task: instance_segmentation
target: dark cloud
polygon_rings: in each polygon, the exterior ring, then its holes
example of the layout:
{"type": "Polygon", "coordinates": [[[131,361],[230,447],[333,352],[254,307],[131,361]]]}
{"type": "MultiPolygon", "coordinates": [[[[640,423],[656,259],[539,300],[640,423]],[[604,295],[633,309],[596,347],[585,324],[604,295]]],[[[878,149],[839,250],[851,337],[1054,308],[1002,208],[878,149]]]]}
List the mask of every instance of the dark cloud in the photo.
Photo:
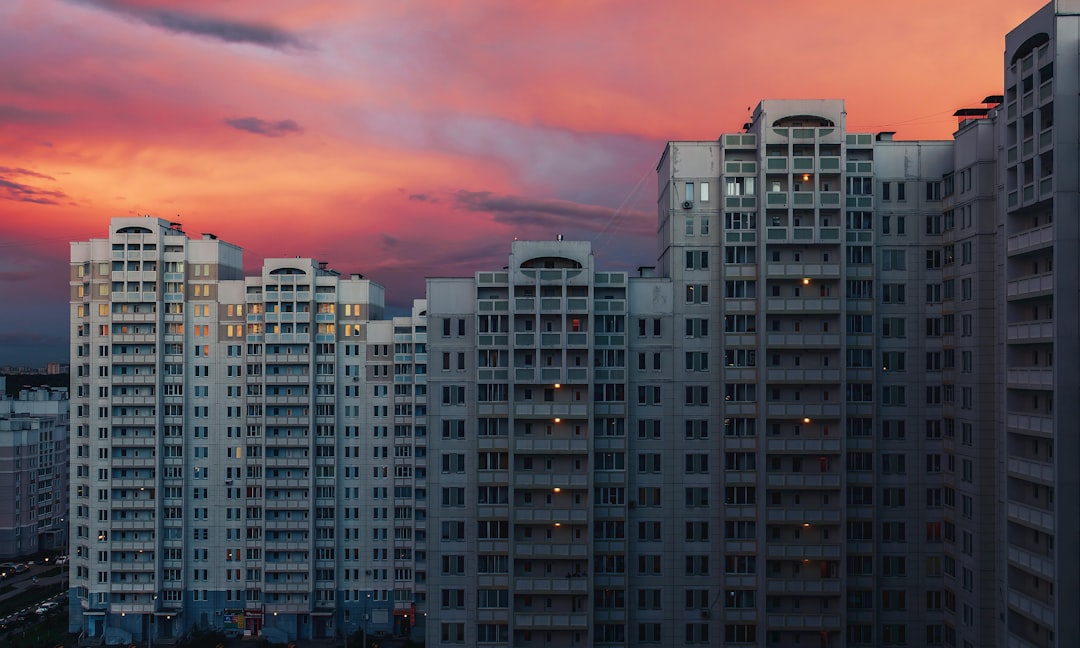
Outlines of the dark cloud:
{"type": "Polygon", "coordinates": [[[13,122],[28,123],[39,123],[57,121],[63,117],[55,113],[28,109],[17,106],[0,104],[0,124],[13,122]]]}
{"type": "Polygon", "coordinates": [[[497,195],[490,192],[479,192],[460,190],[451,194],[456,206],[469,211],[491,213],[494,221],[502,224],[546,229],[553,232],[576,231],[604,232],[617,223],[620,230],[628,233],[647,232],[647,222],[640,213],[595,205],[587,205],[569,201],[553,199],[540,199],[518,196],[497,195]]]}
{"type": "Polygon", "coordinates": [[[438,198],[429,194],[423,193],[417,193],[408,195],[408,199],[412,201],[437,203],[441,201],[438,198]]]}
{"type": "Polygon", "coordinates": [[[18,175],[50,180],[55,180],[54,177],[27,169],[23,168],[0,167],[0,174],[10,176],[18,175]]]}
{"type": "Polygon", "coordinates": [[[269,121],[253,117],[225,119],[224,124],[236,129],[269,137],[280,137],[290,134],[304,132],[296,121],[289,119],[277,121],[269,121]]]}
{"type": "Polygon", "coordinates": [[[148,7],[125,0],[66,0],[71,2],[100,8],[137,21],[172,32],[196,35],[226,42],[251,44],[276,49],[302,47],[301,41],[285,30],[269,25],[217,17],[179,9],[148,7]]]}
{"type": "Polygon", "coordinates": [[[0,167],[0,199],[22,202],[50,205],[56,205],[65,202],[69,202],[67,195],[61,191],[41,189],[15,180],[16,177],[25,176],[43,179],[52,179],[51,177],[30,170],[18,168],[8,168],[0,167]]]}
{"type": "Polygon", "coordinates": [[[386,233],[379,234],[381,244],[384,249],[389,249],[396,248],[400,243],[400,239],[396,237],[386,233]]]}

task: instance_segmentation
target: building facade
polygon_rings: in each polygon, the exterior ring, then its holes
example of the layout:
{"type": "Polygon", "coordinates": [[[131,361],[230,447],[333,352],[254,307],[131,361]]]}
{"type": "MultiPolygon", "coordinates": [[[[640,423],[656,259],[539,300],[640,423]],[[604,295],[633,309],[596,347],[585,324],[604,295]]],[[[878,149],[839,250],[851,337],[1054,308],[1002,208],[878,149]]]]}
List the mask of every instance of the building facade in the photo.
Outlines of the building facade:
{"type": "Polygon", "coordinates": [[[889,133],[848,132],[840,100],[763,100],[742,131],[710,141],[669,142],[658,161],[657,266],[634,273],[597,268],[589,242],[514,241],[507,261],[465,277],[432,277],[408,316],[384,318],[382,287],[306,258],[266,260],[256,276],[243,276],[239,248],[212,237],[190,238],[175,224],[148,218],[114,218],[107,237],[72,246],[71,628],[122,640],[179,636],[199,626],[244,631],[280,640],[382,631],[441,645],[530,646],[1070,646],[1080,644],[1077,539],[1079,444],[1070,430],[1080,384],[1069,362],[1080,344],[1076,327],[1078,102],[1077,0],[1056,0],[1006,36],[1004,93],[967,112],[951,141],[898,141],[889,133]]]}
{"type": "Polygon", "coordinates": [[[1075,216],[1078,209],[1078,88],[1080,4],[1074,0],[1054,0],[1006,36],[1004,106],[996,115],[998,136],[999,242],[1004,251],[999,260],[1004,289],[998,292],[998,318],[1005,331],[997,395],[1004,408],[998,434],[1005,465],[994,472],[1004,507],[998,573],[1004,629],[1011,646],[1076,645],[1080,640],[1080,623],[1074,603],[1080,599],[1080,558],[1075,549],[1080,532],[1080,493],[1076,468],[1080,459],[1080,442],[1074,432],[1080,384],[1071,363],[1080,348],[1080,332],[1076,327],[1079,230],[1075,216]]]}
{"type": "Polygon", "coordinates": [[[310,259],[266,259],[258,276],[242,277],[240,249],[209,234],[189,239],[179,224],[148,218],[114,218],[107,238],[72,244],[71,291],[74,444],[72,450],[72,574],[70,626],[91,636],[123,641],[179,636],[201,626],[255,634],[275,640],[383,631],[408,624],[423,587],[415,541],[423,541],[424,491],[422,485],[425,436],[423,389],[425,370],[422,304],[411,317],[383,320],[383,288],[357,275],[347,278],[310,259]]]}
{"type": "Polygon", "coordinates": [[[0,559],[8,560],[55,549],[62,550],[66,543],[67,534],[69,399],[67,390],[47,387],[24,389],[14,398],[7,398],[4,378],[0,376],[0,501],[12,503],[0,512],[0,559]]]}

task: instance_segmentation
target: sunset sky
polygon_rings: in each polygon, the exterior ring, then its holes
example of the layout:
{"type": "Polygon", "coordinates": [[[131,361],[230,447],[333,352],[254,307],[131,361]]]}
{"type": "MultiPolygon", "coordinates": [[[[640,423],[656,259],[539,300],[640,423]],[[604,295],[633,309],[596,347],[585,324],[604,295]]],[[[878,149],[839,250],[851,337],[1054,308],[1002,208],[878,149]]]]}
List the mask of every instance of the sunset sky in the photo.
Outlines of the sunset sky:
{"type": "Polygon", "coordinates": [[[181,222],[191,235],[209,232],[243,247],[249,270],[267,256],[312,256],[343,272],[360,272],[387,287],[388,305],[397,312],[423,294],[424,276],[469,275],[482,268],[503,266],[513,237],[591,239],[601,268],[631,269],[655,260],[655,167],[667,139],[710,139],[739,130],[760,98],[846,98],[849,131],[896,131],[899,139],[948,138],[957,124],[952,112],[1001,91],[1004,34],[1043,5],[1045,0],[786,1],[503,0],[366,2],[355,0],[3,0],[0,4],[0,300],[0,365],[67,361],[67,242],[106,235],[110,216],[150,214],[181,222]]]}

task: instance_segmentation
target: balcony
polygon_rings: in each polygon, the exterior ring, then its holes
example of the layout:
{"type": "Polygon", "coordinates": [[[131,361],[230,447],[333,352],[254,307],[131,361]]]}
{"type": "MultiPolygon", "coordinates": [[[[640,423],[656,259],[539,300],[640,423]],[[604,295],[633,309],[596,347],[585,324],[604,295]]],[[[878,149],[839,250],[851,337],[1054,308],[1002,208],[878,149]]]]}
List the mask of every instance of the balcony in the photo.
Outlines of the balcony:
{"type": "Polygon", "coordinates": [[[529,630],[539,630],[543,629],[552,630],[588,630],[588,614],[514,614],[514,629],[529,630]]]}
{"type": "Polygon", "coordinates": [[[766,579],[766,591],[770,594],[839,594],[841,589],[840,579],[796,579],[792,580],[766,579]]]}
{"type": "Polygon", "coordinates": [[[1009,431],[1014,431],[1026,434],[1032,434],[1048,438],[1053,435],[1054,423],[1051,417],[1009,412],[1007,415],[1007,427],[1009,431]]]}
{"type": "Polygon", "coordinates": [[[772,403],[767,405],[767,413],[768,417],[785,418],[839,418],[841,410],[840,404],[820,403],[816,404],[810,403],[801,404],[789,403],[772,403]]]}
{"type": "Polygon", "coordinates": [[[846,161],[846,170],[848,174],[873,174],[873,161],[846,161]]]}
{"type": "MultiPolygon", "coordinates": [[[[154,610],[154,604],[151,598],[147,596],[148,600],[146,603],[136,603],[132,602],[120,603],[113,603],[109,604],[108,609],[111,613],[150,615],[154,610]]],[[[120,590],[114,588],[113,591],[120,592],[129,592],[132,590],[120,590]]],[[[151,592],[155,589],[151,587],[147,592],[151,592]]]]}
{"type": "Polygon", "coordinates": [[[1009,342],[1028,342],[1035,343],[1052,341],[1054,333],[1054,324],[1053,320],[1042,320],[1038,321],[1032,321],[1010,324],[1007,327],[1007,338],[1009,342]]]}
{"type": "Polygon", "coordinates": [[[1011,545],[1007,549],[1008,561],[1031,573],[1039,575],[1051,582],[1055,577],[1054,563],[1052,558],[1036,554],[1011,545]]]}
{"type": "Polygon", "coordinates": [[[1018,591],[1010,589],[1008,592],[1008,604],[1010,608],[1048,627],[1054,627],[1055,623],[1055,614],[1052,608],[1037,600],[1018,591]]]}
{"type": "Polygon", "coordinates": [[[514,403],[514,414],[516,418],[548,418],[552,419],[556,417],[567,418],[582,418],[588,416],[588,404],[572,404],[540,403],[530,404],[514,403]]]}
{"type": "Polygon", "coordinates": [[[559,544],[528,544],[520,541],[515,544],[515,556],[522,557],[545,558],[584,558],[590,555],[590,546],[586,543],[571,544],[567,543],[559,544]]]}
{"type": "Polygon", "coordinates": [[[509,309],[509,304],[508,300],[502,299],[498,300],[486,299],[478,301],[478,310],[481,312],[507,312],[509,309]]]}
{"type": "Polygon", "coordinates": [[[534,508],[518,507],[514,509],[514,522],[519,523],[582,523],[588,521],[588,511],[582,508],[576,509],[534,508]]]}
{"type": "Polygon", "coordinates": [[[769,628],[781,628],[785,630],[840,630],[840,615],[812,615],[790,614],[768,614],[765,619],[769,628]]]}
{"type": "Polygon", "coordinates": [[[785,172],[788,168],[788,158],[785,156],[770,156],[766,158],[766,171],[770,173],[777,172],[785,172]]]}
{"type": "Polygon", "coordinates": [[[517,577],[515,581],[515,593],[522,594],[586,594],[589,590],[589,579],[585,577],[555,578],[539,578],[517,577]]]}
{"type": "Polygon", "coordinates": [[[746,195],[740,196],[728,196],[724,198],[724,207],[730,209],[755,209],[757,206],[757,201],[755,196],[751,195],[746,195]]]}
{"type": "Polygon", "coordinates": [[[588,442],[585,438],[579,439],[548,439],[544,438],[536,439],[521,438],[514,440],[513,447],[515,452],[522,453],[567,454],[584,454],[588,452],[588,442]]]}
{"type": "Polygon", "coordinates": [[[1053,465],[1048,463],[1012,457],[1007,460],[1007,469],[1009,474],[1030,481],[1040,482],[1046,485],[1052,485],[1053,481],[1054,471],[1053,465]]]}
{"type": "Polygon", "coordinates": [[[768,383],[797,383],[801,384],[816,383],[825,383],[827,384],[840,382],[840,371],[836,369],[808,370],[795,369],[768,369],[766,373],[768,383]]]}
{"type": "Polygon", "coordinates": [[[770,558],[781,558],[795,560],[801,560],[840,559],[842,552],[840,545],[783,544],[766,546],[766,556],[770,558]]]}
{"type": "Polygon", "coordinates": [[[769,263],[766,267],[767,275],[771,278],[779,277],[794,278],[840,278],[840,264],[818,264],[796,263],[785,264],[775,263],[769,263]]]}
{"type": "Polygon", "coordinates": [[[563,310],[563,302],[561,298],[555,297],[541,297],[541,312],[548,313],[561,313],[563,310]]]}
{"type": "Polygon", "coordinates": [[[801,349],[829,347],[839,347],[841,342],[839,334],[768,334],[766,340],[767,346],[772,347],[793,347],[801,349]]]}
{"type": "Polygon", "coordinates": [[[312,587],[311,583],[303,581],[293,582],[275,582],[268,579],[263,586],[266,593],[303,593],[311,591],[312,587]]]}
{"type": "Polygon", "coordinates": [[[816,509],[803,509],[795,510],[779,508],[769,508],[766,512],[766,518],[768,522],[773,522],[802,524],[806,523],[817,524],[827,523],[834,524],[839,524],[841,520],[841,511],[815,508],[816,509]]]}
{"type": "Polygon", "coordinates": [[[308,560],[298,560],[296,561],[266,561],[264,564],[264,570],[268,579],[274,573],[291,574],[307,574],[312,570],[308,560]]]}
{"type": "MultiPolygon", "coordinates": [[[[587,474],[562,474],[556,475],[548,473],[533,473],[522,471],[515,471],[513,481],[516,488],[540,488],[563,487],[578,488],[587,487],[589,480],[587,474]]],[[[623,471],[618,471],[619,481],[624,481],[625,477],[623,471]]],[[[598,482],[603,472],[595,472],[598,482]]],[[[486,473],[480,473],[481,477],[486,473]]],[[[505,482],[505,474],[502,481],[505,482]]]]}
{"type": "Polygon", "coordinates": [[[1053,98],[1053,84],[1052,80],[1047,80],[1040,85],[1038,92],[1039,103],[1042,104],[1053,98]]]}
{"type": "Polygon", "coordinates": [[[1035,99],[1034,91],[1027,91],[1021,98],[1021,113],[1025,113],[1029,112],[1033,109],[1034,105],[1034,97],[1035,99]]]}
{"type": "Polygon", "coordinates": [[[1052,513],[1022,504],[1011,501],[1007,503],[1007,516],[1009,519],[1027,526],[1039,529],[1047,533],[1054,533],[1054,521],[1052,513]]]}
{"type": "Polygon", "coordinates": [[[840,454],[840,439],[769,439],[766,444],[767,452],[772,453],[787,453],[810,454],[840,454]]]}
{"type": "Polygon", "coordinates": [[[1052,367],[1029,367],[1025,368],[1007,368],[1007,386],[1011,388],[1028,389],[1052,389],[1054,385],[1054,376],[1052,367]]]}
{"type": "Polygon", "coordinates": [[[831,489],[839,488],[841,480],[840,475],[828,474],[792,474],[773,474],[767,475],[766,482],[768,487],[781,488],[831,489]]]}
{"type": "Polygon", "coordinates": [[[1007,299],[1023,299],[1044,296],[1052,293],[1053,289],[1053,273],[1043,273],[1045,274],[1034,275],[1020,279],[1007,282],[1007,299]]]}

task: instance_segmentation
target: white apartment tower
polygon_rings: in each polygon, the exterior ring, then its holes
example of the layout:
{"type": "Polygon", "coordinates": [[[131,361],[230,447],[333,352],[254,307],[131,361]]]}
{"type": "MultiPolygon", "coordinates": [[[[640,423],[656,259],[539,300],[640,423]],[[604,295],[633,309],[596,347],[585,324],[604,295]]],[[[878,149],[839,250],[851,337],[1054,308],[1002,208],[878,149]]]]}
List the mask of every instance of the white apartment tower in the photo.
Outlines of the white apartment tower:
{"type": "Polygon", "coordinates": [[[71,299],[73,388],[71,627],[113,642],[177,637],[199,626],[244,632],[278,641],[404,627],[423,598],[413,540],[423,540],[424,490],[422,486],[425,427],[422,397],[406,404],[399,397],[417,393],[425,375],[423,306],[410,317],[382,320],[383,288],[357,275],[347,278],[308,258],[266,260],[257,276],[242,277],[240,249],[208,234],[193,240],[177,224],[148,218],[114,218],[107,238],[71,244],[71,299]],[[409,376],[411,394],[395,376],[409,376]]]}
{"type": "Polygon", "coordinates": [[[1006,36],[1004,93],[966,110],[952,141],[898,141],[889,133],[849,133],[841,100],[762,100],[743,129],[711,141],[669,142],[658,163],[658,266],[631,274],[596,268],[591,243],[562,240],[513,242],[507,263],[459,278],[432,278],[408,315],[384,320],[383,288],[357,275],[347,278],[309,258],[267,259],[256,276],[243,276],[239,247],[151,218],[114,218],[107,237],[71,245],[71,628],[116,642],[180,636],[196,626],[235,630],[282,641],[384,631],[442,646],[816,646],[1050,647],[1079,645],[1080,442],[1070,426],[1080,413],[1079,332],[1080,210],[1080,0],[1055,0],[1006,36]]]}
{"type": "Polygon", "coordinates": [[[474,277],[429,279],[430,420],[438,449],[433,455],[427,484],[438,505],[430,508],[431,528],[427,643],[434,645],[588,646],[606,637],[624,639],[623,604],[604,606],[598,597],[622,602],[627,594],[626,398],[627,274],[595,271],[589,243],[557,240],[548,242],[514,242],[508,266],[504,270],[478,272],[474,277]]]}
{"type": "Polygon", "coordinates": [[[4,377],[0,377],[0,501],[7,503],[0,512],[0,559],[7,560],[35,554],[40,551],[62,549],[66,542],[69,436],[69,401],[67,389],[45,387],[22,389],[15,398],[7,398],[4,377]]]}
{"type": "Polygon", "coordinates": [[[940,273],[941,187],[951,154],[950,142],[893,142],[890,134],[848,134],[841,101],[762,101],[743,133],[723,135],[718,142],[670,142],[659,164],[660,268],[673,281],[676,296],[674,358],[686,361],[679,369],[705,366],[709,355],[720,361],[705,375],[722,397],[709,415],[723,421],[723,436],[717,435],[714,489],[725,498],[714,514],[721,570],[713,574],[724,604],[710,602],[708,615],[727,645],[877,645],[914,641],[940,644],[944,633],[941,608],[942,479],[941,280],[940,273]],[[700,315],[716,323],[711,344],[696,339],[700,315]]]}
{"type": "Polygon", "coordinates": [[[1080,409],[1080,376],[1073,365],[1080,350],[1077,284],[1080,260],[1078,177],[1080,62],[1080,1],[1054,0],[1006,36],[1004,105],[997,115],[1000,139],[997,151],[1001,236],[1004,240],[1000,269],[1004,285],[996,306],[1005,330],[1000,376],[1005,378],[997,394],[1004,408],[999,437],[1005,463],[995,475],[1004,505],[1000,573],[1004,631],[1009,646],[1070,646],[1080,644],[1080,620],[1076,603],[1080,598],[1080,556],[1076,549],[1080,531],[1080,474],[1080,437],[1074,432],[1080,409]]]}

